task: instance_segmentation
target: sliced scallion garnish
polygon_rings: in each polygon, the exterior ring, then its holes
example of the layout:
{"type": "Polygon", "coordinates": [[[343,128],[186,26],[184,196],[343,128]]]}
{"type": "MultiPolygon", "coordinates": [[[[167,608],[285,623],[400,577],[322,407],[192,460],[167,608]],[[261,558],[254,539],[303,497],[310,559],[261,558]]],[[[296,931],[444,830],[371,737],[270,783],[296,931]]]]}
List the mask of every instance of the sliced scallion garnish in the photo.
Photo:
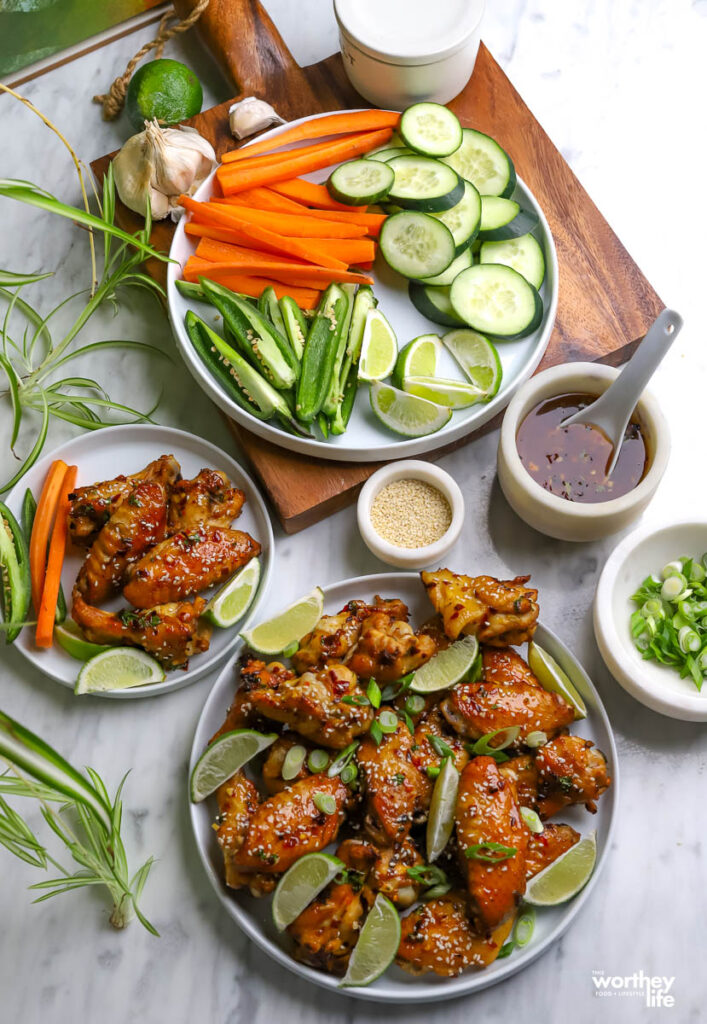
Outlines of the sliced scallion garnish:
{"type": "Polygon", "coordinates": [[[290,781],[296,778],[301,770],[308,752],[304,746],[298,744],[289,748],[284,758],[281,770],[281,776],[284,781],[290,781]]]}
{"type": "Polygon", "coordinates": [[[313,773],[320,773],[326,768],[329,762],[329,754],[324,749],[314,749],[309,755],[307,762],[309,770],[313,773]]]}
{"type": "Polygon", "coordinates": [[[323,792],[315,792],[312,799],[316,807],[323,813],[330,816],[336,812],[337,806],[335,797],[331,794],[323,792]]]}

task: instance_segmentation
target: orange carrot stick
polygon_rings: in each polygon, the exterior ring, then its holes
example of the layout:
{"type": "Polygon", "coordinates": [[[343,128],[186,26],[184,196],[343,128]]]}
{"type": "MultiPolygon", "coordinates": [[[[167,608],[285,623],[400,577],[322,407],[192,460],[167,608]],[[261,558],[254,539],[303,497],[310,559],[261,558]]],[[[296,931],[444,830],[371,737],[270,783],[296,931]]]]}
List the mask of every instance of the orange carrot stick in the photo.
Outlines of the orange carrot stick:
{"type": "MultiPolygon", "coordinates": [[[[267,253],[251,248],[232,243],[227,239],[216,238],[210,234],[201,237],[196,249],[195,256],[214,262],[225,262],[243,260],[244,262],[258,260],[264,265],[275,264],[290,264],[298,266],[311,266],[311,264],[304,264],[300,261],[287,257],[267,253]]],[[[196,229],[208,226],[194,225],[196,229]]]]}
{"type": "MultiPolygon", "coordinates": [[[[376,251],[376,243],[370,239],[314,239],[320,250],[335,258],[342,260],[349,264],[359,263],[363,261],[371,262],[375,259],[376,251]]],[[[304,238],[299,241],[305,242],[304,238]]]]}
{"type": "Polygon", "coordinates": [[[219,201],[225,203],[250,205],[259,209],[303,215],[311,211],[303,204],[276,193],[269,188],[261,187],[242,191],[234,196],[220,198],[219,201]]]}
{"type": "Polygon", "coordinates": [[[215,205],[223,206],[233,211],[242,219],[277,232],[288,237],[331,237],[351,238],[364,236],[367,232],[367,226],[351,222],[341,222],[333,220],[324,220],[310,217],[307,210],[302,216],[286,213],[262,210],[243,205],[227,204],[219,202],[215,205]]]}
{"type": "Polygon", "coordinates": [[[317,220],[334,221],[345,224],[352,223],[365,227],[370,235],[377,237],[386,218],[386,214],[359,212],[361,213],[351,213],[347,211],[327,210],[313,210],[307,210],[307,215],[317,220]]]}
{"type": "MultiPolygon", "coordinates": [[[[318,239],[298,239],[302,244],[315,245],[323,252],[339,261],[341,269],[348,264],[372,263],[376,253],[376,243],[370,239],[318,239]]],[[[301,263],[302,261],[281,255],[253,249],[250,240],[236,230],[223,227],[191,221],[185,224],[185,232],[193,237],[210,239],[223,242],[250,254],[259,251],[262,259],[267,258],[277,262],[301,263]]]]}
{"type": "Polygon", "coordinates": [[[356,157],[386,143],[393,133],[390,128],[379,131],[373,131],[349,140],[345,138],[334,143],[319,152],[310,155],[294,156],[287,160],[249,170],[239,164],[222,164],[216,173],[225,195],[233,194],[243,190],[291,179],[356,157]]]}
{"type": "Polygon", "coordinates": [[[294,266],[288,263],[279,264],[263,263],[258,260],[248,261],[239,256],[232,260],[210,260],[206,257],[198,255],[190,258],[185,265],[183,272],[185,280],[196,282],[200,275],[209,277],[213,274],[222,274],[234,272],[250,276],[267,274],[271,278],[286,284],[320,289],[332,282],[362,284],[373,284],[373,279],[357,272],[336,270],[306,265],[294,266]]]}
{"type": "Polygon", "coordinates": [[[275,280],[253,275],[240,274],[237,269],[226,270],[221,273],[216,272],[216,277],[209,268],[215,266],[207,263],[199,276],[216,280],[233,291],[253,297],[258,298],[267,287],[273,286],[278,299],[286,295],[291,296],[302,309],[311,309],[315,307],[319,299],[320,291],[318,290],[284,284],[275,280]]]}
{"type": "Polygon", "coordinates": [[[298,125],[293,126],[271,137],[226,153],[221,159],[227,163],[274,150],[290,143],[309,139],[384,128],[392,128],[396,126],[400,117],[399,112],[372,109],[357,112],[332,114],[310,119],[298,125]]]}
{"type": "Polygon", "coordinates": [[[349,211],[363,210],[365,207],[357,207],[340,203],[331,197],[325,185],[313,183],[301,178],[294,178],[290,180],[273,183],[267,187],[273,192],[312,207],[323,209],[333,209],[349,211]]]}
{"type": "Polygon", "coordinates": [[[68,466],[65,470],[60,482],[56,512],[49,548],[45,576],[38,613],[35,642],[38,647],[48,648],[52,646],[53,635],[58,595],[61,582],[61,574],[65,556],[68,531],[67,519],[69,508],[69,494],[74,490],[77,474],[77,466],[68,466]]]}
{"type": "MultiPolygon", "coordinates": [[[[329,139],[328,140],[309,145],[251,156],[245,149],[236,151],[242,158],[235,162],[225,161],[227,168],[250,169],[271,165],[286,161],[294,157],[309,156],[324,152],[343,139],[329,139]]],[[[352,133],[345,136],[346,141],[352,141],[370,134],[369,131],[352,133]]]]}
{"type": "Polygon", "coordinates": [[[30,540],[29,553],[32,600],[36,615],[39,613],[47,562],[47,548],[61,492],[61,487],[68,465],[62,460],[56,460],[50,467],[41,492],[36,511],[30,540]]]}

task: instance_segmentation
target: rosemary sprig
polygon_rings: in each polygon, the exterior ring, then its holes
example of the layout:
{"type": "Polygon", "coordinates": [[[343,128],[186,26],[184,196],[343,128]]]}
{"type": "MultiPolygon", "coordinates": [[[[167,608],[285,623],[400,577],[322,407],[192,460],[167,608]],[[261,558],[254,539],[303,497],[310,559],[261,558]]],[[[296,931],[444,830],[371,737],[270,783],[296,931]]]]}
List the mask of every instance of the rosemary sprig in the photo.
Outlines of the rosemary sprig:
{"type": "Polygon", "coordinates": [[[115,928],[124,928],[134,913],[142,925],[155,936],[159,933],[140,911],[138,903],[153,862],[152,856],[131,876],[121,835],[123,778],[112,801],[104,783],[93,769],[87,767],[85,775],[73,767],[56,751],[37,736],[0,711],[0,760],[7,765],[7,771],[0,775],[0,838],[0,844],[30,865],[46,870],[51,863],[60,875],[34,884],[29,889],[44,891],[33,902],[41,902],[53,896],[88,886],[101,885],[108,889],[113,902],[110,920],[115,928]],[[72,874],[54,858],[17,811],[6,801],[5,796],[28,798],[38,801],[44,821],[65,846],[79,869],[72,874]]]}

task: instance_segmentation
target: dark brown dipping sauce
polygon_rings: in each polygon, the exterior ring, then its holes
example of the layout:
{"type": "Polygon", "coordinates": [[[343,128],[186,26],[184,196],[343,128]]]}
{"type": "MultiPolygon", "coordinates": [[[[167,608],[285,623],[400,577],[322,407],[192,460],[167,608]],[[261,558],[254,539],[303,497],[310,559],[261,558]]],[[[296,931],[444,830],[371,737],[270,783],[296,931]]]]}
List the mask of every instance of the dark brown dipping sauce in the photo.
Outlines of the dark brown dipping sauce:
{"type": "Polygon", "coordinates": [[[607,478],[606,471],[614,447],[600,428],[591,425],[575,424],[563,428],[562,421],[593,402],[598,397],[586,394],[566,394],[542,402],[527,414],[517,433],[517,449],[522,462],[533,479],[549,492],[568,500],[583,503],[599,503],[625,495],[637,486],[648,468],[648,453],[640,423],[634,418],[628,424],[618,460],[611,477],[607,478]]]}

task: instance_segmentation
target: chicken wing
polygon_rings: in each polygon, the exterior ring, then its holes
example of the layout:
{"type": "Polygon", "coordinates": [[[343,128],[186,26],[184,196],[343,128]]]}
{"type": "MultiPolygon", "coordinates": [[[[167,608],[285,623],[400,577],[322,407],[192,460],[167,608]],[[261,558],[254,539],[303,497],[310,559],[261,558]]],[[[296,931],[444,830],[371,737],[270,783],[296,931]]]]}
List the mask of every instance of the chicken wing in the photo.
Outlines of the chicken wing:
{"type": "Polygon", "coordinates": [[[535,758],[539,781],[537,806],[538,812],[543,818],[550,817],[566,806],[583,803],[586,809],[592,813],[596,813],[596,801],[608,788],[611,782],[604,753],[594,747],[592,742],[575,735],[562,734],[539,749],[535,758]]]}
{"type": "Polygon", "coordinates": [[[90,605],[98,605],[120,590],[131,563],[142,557],[147,550],[166,536],[167,516],[167,495],[164,485],[156,482],[137,483],[124,502],[120,503],[97,535],[77,576],[75,588],[90,605]]]}
{"type": "Polygon", "coordinates": [[[341,843],[336,854],[347,866],[359,875],[366,892],[366,901],[371,905],[377,893],[382,893],[400,909],[406,909],[416,901],[422,888],[421,883],[410,876],[407,868],[422,867],[425,862],[411,839],[407,838],[402,842],[393,846],[380,848],[367,840],[348,838],[341,843]]]}
{"type": "Polygon", "coordinates": [[[112,514],[134,490],[139,484],[147,482],[161,483],[165,488],[169,488],[177,479],[180,471],[180,465],[172,455],[163,455],[139,472],[128,476],[121,475],[111,480],[78,488],[69,495],[70,506],[67,519],[70,536],[74,542],[85,543],[90,542],[112,514]]]}
{"type": "Polygon", "coordinates": [[[430,636],[416,633],[406,621],[393,618],[385,612],[376,611],[363,621],[358,642],[348,660],[349,667],[362,679],[374,677],[381,683],[394,682],[429,660],[436,651],[435,642],[430,636]]]}
{"type": "Polygon", "coordinates": [[[500,684],[524,684],[534,686],[541,686],[527,663],[518,652],[511,648],[503,648],[484,646],[482,652],[483,678],[485,682],[500,684]]]}
{"type": "Polygon", "coordinates": [[[361,892],[349,883],[331,883],[297,918],[286,930],[294,942],[293,952],[296,959],[310,966],[338,976],[344,974],[351,953],[358,940],[365,913],[365,907],[361,892]]]}
{"type": "Polygon", "coordinates": [[[426,784],[421,803],[424,810],[428,809],[434,784],[427,774],[427,768],[439,769],[444,756],[435,749],[431,737],[435,737],[452,750],[455,766],[460,773],[469,760],[469,756],[460,737],[448,728],[447,724],[438,706],[434,706],[416,725],[410,755],[411,760],[420,772],[423,780],[426,784]]]}
{"type": "Polygon", "coordinates": [[[242,685],[238,688],[222,725],[209,742],[229,731],[257,726],[263,721],[254,709],[250,697],[250,690],[261,688],[271,688],[277,690],[282,683],[294,679],[294,673],[279,662],[273,662],[267,665],[263,662],[247,657],[242,665],[241,678],[242,685]]]}
{"type": "Polygon", "coordinates": [[[385,613],[392,620],[408,621],[408,609],[400,599],[386,600],[376,595],[372,603],[352,600],[337,615],[327,615],[322,617],[313,631],[301,639],[298,650],[292,658],[293,665],[299,673],[312,669],[321,667],[329,661],[344,661],[353,649],[359,638],[364,620],[375,612],[385,613]]]}
{"type": "Polygon", "coordinates": [[[462,683],[454,687],[449,696],[441,702],[442,713],[451,726],[461,735],[475,739],[497,730],[515,726],[520,726],[519,743],[531,732],[542,731],[551,737],[574,721],[574,710],[560,695],[544,690],[541,686],[524,683],[498,684],[484,680],[477,682],[462,683]]]}
{"type": "MultiPolygon", "coordinates": [[[[300,780],[305,778],[312,774],[308,768],[305,757],[297,774],[286,780],[282,776],[282,771],[285,759],[289,751],[294,747],[302,744],[302,739],[295,734],[287,734],[279,737],[268,749],[262,768],[262,778],[264,787],[267,793],[271,795],[281,792],[300,780]]],[[[305,750],[311,750],[311,746],[306,746],[305,750]]]]}
{"type": "Polygon", "coordinates": [[[483,756],[472,759],[461,773],[455,819],[461,866],[466,875],[471,913],[481,932],[493,930],[513,914],[518,901],[525,891],[526,855],[530,833],[521,818],[513,784],[502,776],[493,758],[483,756]]]}
{"type": "Polygon", "coordinates": [[[220,526],[226,528],[230,527],[233,520],[237,518],[246,499],[243,491],[230,485],[229,481],[224,472],[203,468],[195,478],[188,480],[181,480],[172,487],[169,506],[169,534],[180,532],[192,533],[199,525],[220,526]]]}
{"type": "Polygon", "coordinates": [[[373,716],[373,710],[370,706],[342,700],[346,697],[354,699],[363,697],[354,674],[347,666],[339,664],[327,666],[315,672],[307,672],[295,678],[289,672],[286,679],[280,671],[274,676],[262,662],[254,660],[245,664],[241,672],[243,695],[241,707],[247,702],[251,712],[287,725],[301,735],[323,746],[335,749],[344,749],[355,738],[368,730],[373,716]]]}
{"type": "Polygon", "coordinates": [[[430,780],[418,770],[411,757],[411,750],[414,743],[413,737],[403,723],[399,723],[395,732],[385,735],[379,746],[369,734],[363,738],[356,752],[356,759],[363,780],[366,811],[364,827],[368,835],[381,846],[388,846],[403,841],[409,833],[414,821],[429,803],[430,780]]]}
{"type": "Polygon", "coordinates": [[[127,609],[117,613],[109,612],[87,604],[76,591],[73,598],[72,616],[90,642],[107,645],[132,646],[141,648],[153,656],[166,668],[186,668],[190,657],[208,649],[211,632],[211,627],[200,617],[206,604],[204,600],[198,597],[192,602],[177,602],[160,605],[137,612],[127,609]]]}
{"type": "Polygon", "coordinates": [[[517,757],[513,757],[499,766],[500,774],[515,785],[516,792],[519,805],[534,809],[536,808],[538,792],[538,771],[534,757],[530,754],[522,754],[517,757]]]}
{"type": "Polygon", "coordinates": [[[498,955],[513,926],[513,915],[509,917],[486,936],[475,931],[470,920],[465,895],[459,891],[452,891],[441,897],[422,904],[401,920],[401,938],[396,963],[405,970],[414,974],[434,973],[446,977],[456,976],[468,967],[483,968],[492,963],[498,955]]]}
{"type": "Polygon", "coordinates": [[[529,879],[543,870],[579,841],[580,835],[577,831],[567,824],[546,824],[542,833],[538,834],[531,834],[526,857],[526,878],[529,879]]]}
{"type": "Polygon", "coordinates": [[[454,641],[462,634],[476,635],[480,642],[496,646],[520,645],[533,637],[538,616],[537,590],[525,587],[530,576],[520,576],[508,581],[502,581],[490,576],[471,577],[454,573],[446,568],[432,572],[422,572],[421,577],[433,606],[442,617],[446,635],[454,641]]]}
{"type": "Polygon", "coordinates": [[[238,569],[261,552],[260,544],[246,533],[223,528],[199,525],[193,532],[179,532],[157,544],[138,561],[130,566],[127,583],[123,591],[125,597],[135,608],[147,608],[157,604],[179,600],[225,581],[238,569]]]}
{"type": "Polygon", "coordinates": [[[242,846],[248,831],[249,825],[258,807],[259,801],[257,790],[254,785],[240,770],[218,788],[216,795],[219,811],[217,822],[216,838],[224,856],[225,876],[226,886],[238,889],[248,884],[248,877],[234,866],[233,856],[242,846]]]}

